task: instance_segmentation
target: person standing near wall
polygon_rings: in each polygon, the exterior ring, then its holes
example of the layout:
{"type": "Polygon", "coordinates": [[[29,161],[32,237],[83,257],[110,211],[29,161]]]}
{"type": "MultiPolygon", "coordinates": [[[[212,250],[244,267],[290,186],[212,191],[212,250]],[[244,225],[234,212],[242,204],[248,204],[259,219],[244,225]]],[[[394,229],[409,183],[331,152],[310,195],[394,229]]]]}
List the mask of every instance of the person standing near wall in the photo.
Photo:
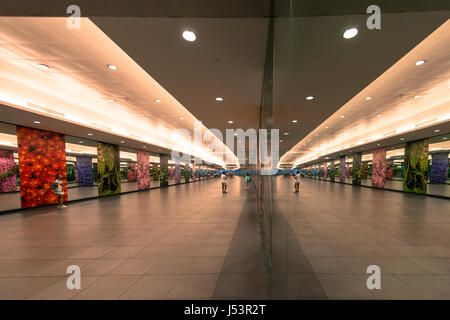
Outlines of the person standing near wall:
{"type": "Polygon", "coordinates": [[[56,178],[52,185],[52,190],[53,188],[54,192],[58,197],[58,204],[57,208],[67,208],[66,204],[65,206],[64,203],[64,195],[65,195],[64,191],[64,187],[63,178],[61,174],[57,174],[56,178]]]}
{"type": "Polygon", "coordinates": [[[294,176],[295,181],[294,185],[295,191],[293,192],[297,193],[299,192],[300,178],[300,174],[297,172],[293,174],[294,176]]]}
{"type": "Polygon", "coordinates": [[[227,177],[224,171],[221,176],[222,191],[223,193],[227,193],[226,188],[227,190],[227,177]]]}

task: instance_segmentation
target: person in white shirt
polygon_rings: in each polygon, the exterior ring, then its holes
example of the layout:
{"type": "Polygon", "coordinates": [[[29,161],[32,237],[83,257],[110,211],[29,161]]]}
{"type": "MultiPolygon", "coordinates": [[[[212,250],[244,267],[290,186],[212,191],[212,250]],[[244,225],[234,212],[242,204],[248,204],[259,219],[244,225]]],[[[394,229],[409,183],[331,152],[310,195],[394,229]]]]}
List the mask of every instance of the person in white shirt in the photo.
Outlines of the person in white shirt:
{"type": "Polygon", "coordinates": [[[297,172],[298,173],[294,174],[295,183],[294,185],[295,191],[293,192],[297,193],[299,192],[300,178],[300,174],[297,172]]]}
{"type": "Polygon", "coordinates": [[[223,193],[227,193],[226,188],[227,190],[227,184],[226,179],[227,181],[227,177],[224,171],[221,176],[222,190],[223,193]]]}

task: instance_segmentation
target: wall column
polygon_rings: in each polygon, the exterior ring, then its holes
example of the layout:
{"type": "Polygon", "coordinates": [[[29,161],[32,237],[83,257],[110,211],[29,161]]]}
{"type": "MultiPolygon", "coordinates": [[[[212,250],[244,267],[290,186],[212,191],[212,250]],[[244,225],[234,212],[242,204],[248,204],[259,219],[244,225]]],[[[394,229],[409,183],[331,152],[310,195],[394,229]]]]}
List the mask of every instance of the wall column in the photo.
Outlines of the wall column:
{"type": "Polygon", "coordinates": [[[92,186],[93,184],[93,178],[92,157],[90,156],[76,156],[76,167],[78,179],[78,185],[81,186],[92,186]]]}
{"type": "Polygon", "coordinates": [[[168,186],[169,178],[168,165],[169,155],[165,154],[160,154],[160,186],[162,187],[166,187],[168,186]]]}
{"type": "Polygon", "coordinates": [[[176,162],[175,169],[175,181],[177,184],[181,183],[181,166],[179,162],[176,162]]]}
{"type": "Polygon", "coordinates": [[[362,152],[358,152],[353,155],[352,172],[352,184],[355,185],[361,185],[361,166],[362,156],[362,152]]]}
{"type": "MultiPolygon", "coordinates": [[[[17,126],[17,136],[19,160],[20,182],[21,206],[23,208],[34,207],[49,204],[56,204],[58,199],[51,187],[55,179],[57,174],[61,174],[64,182],[67,182],[65,143],[65,136],[57,133],[17,126]]],[[[64,201],[68,200],[67,191],[67,184],[64,187],[64,201]]]]}
{"type": "Polygon", "coordinates": [[[98,142],[97,145],[97,155],[98,167],[99,181],[98,188],[99,196],[106,196],[114,194],[120,194],[121,190],[120,165],[120,161],[119,146],[106,143],[98,142]]]}
{"type": "Polygon", "coordinates": [[[150,164],[149,151],[137,150],[137,184],[138,190],[142,190],[147,189],[150,187],[150,164]]]}
{"type": "Polygon", "coordinates": [[[430,181],[431,184],[443,184],[446,182],[448,166],[448,153],[433,153],[432,156],[431,172],[430,181]]]}
{"type": "Polygon", "coordinates": [[[427,192],[427,179],[426,177],[428,169],[428,147],[429,143],[427,138],[423,140],[419,140],[406,143],[405,150],[405,171],[403,183],[403,190],[408,192],[423,193],[423,194],[427,192]]]}
{"type": "Polygon", "coordinates": [[[380,188],[384,188],[385,186],[386,174],[386,148],[379,148],[373,150],[372,173],[372,185],[375,187],[380,188]]]}
{"type": "Polygon", "coordinates": [[[330,167],[330,181],[334,182],[335,180],[335,161],[336,160],[332,159],[330,167]]]}
{"type": "Polygon", "coordinates": [[[326,180],[327,178],[327,172],[328,168],[327,166],[327,162],[324,162],[323,167],[323,179],[326,180]]]}
{"type": "Polygon", "coordinates": [[[347,174],[347,170],[345,160],[346,160],[346,156],[340,156],[340,161],[339,174],[340,172],[339,181],[341,182],[345,182],[345,179],[347,174]]]}

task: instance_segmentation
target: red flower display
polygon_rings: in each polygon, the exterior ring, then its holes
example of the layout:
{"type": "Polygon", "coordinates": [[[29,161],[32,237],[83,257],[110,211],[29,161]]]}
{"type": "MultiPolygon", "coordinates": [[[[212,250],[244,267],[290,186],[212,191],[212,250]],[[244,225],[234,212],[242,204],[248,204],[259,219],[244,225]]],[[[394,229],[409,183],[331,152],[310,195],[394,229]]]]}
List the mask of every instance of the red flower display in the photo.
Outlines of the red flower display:
{"type": "MultiPolygon", "coordinates": [[[[65,141],[65,136],[61,134],[18,126],[17,133],[19,160],[21,203],[22,208],[35,207],[41,205],[57,203],[58,199],[51,187],[55,179],[57,174],[61,174],[65,183],[66,181],[66,164],[65,141]]],[[[67,201],[67,187],[65,184],[64,189],[65,194],[64,201],[67,201]]]]}

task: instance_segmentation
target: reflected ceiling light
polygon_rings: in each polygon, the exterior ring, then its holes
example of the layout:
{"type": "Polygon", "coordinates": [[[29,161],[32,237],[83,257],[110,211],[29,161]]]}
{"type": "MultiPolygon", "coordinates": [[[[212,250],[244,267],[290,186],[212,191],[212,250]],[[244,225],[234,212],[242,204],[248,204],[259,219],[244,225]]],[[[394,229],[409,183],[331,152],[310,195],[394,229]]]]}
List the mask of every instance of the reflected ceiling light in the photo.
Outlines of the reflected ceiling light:
{"type": "Polygon", "coordinates": [[[125,143],[125,141],[121,141],[121,143],[125,143]]]}
{"type": "Polygon", "coordinates": [[[420,95],[417,95],[413,97],[416,98],[416,99],[422,97],[420,95]]]}
{"type": "Polygon", "coordinates": [[[33,121],[33,123],[38,124],[42,123],[39,121],[33,121]]]}
{"type": "Polygon", "coordinates": [[[216,101],[222,102],[224,99],[222,97],[218,97],[217,96],[216,101]]]}
{"type": "Polygon", "coordinates": [[[107,65],[107,66],[109,69],[114,71],[118,69],[117,66],[110,64],[107,65]]]}
{"type": "Polygon", "coordinates": [[[379,142],[377,145],[378,146],[380,146],[379,142]]]}
{"type": "Polygon", "coordinates": [[[306,97],[306,100],[312,100],[315,98],[313,96],[310,96],[306,97]]]}
{"type": "Polygon", "coordinates": [[[77,141],[82,144],[84,143],[84,142],[80,140],[81,141],[77,141]]]}
{"type": "Polygon", "coordinates": [[[372,97],[368,96],[369,97],[366,97],[367,102],[368,101],[372,100],[372,97]]]}
{"type": "Polygon", "coordinates": [[[88,133],[88,136],[93,136],[93,134],[92,133],[88,133]]]}
{"type": "Polygon", "coordinates": [[[343,37],[346,39],[350,39],[354,37],[358,34],[358,29],[356,28],[352,28],[348,29],[344,32],[343,37]]]}
{"type": "Polygon", "coordinates": [[[437,129],[433,131],[436,133],[441,132],[439,131],[441,130],[437,129]]]}
{"type": "Polygon", "coordinates": [[[415,65],[418,66],[423,65],[425,62],[425,60],[420,60],[416,62],[415,65]]]}
{"type": "Polygon", "coordinates": [[[43,70],[48,70],[51,68],[47,65],[43,64],[37,64],[37,67],[43,70]]]}
{"type": "Polygon", "coordinates": [[[289,133],[287,132],[285,132],[284,135],[289,135],[289,133]]]}
{"type": "Polygon", "coordinates": [[[229,124],[233,124],[233,121],[229,120],[231,121],[228,121],[229,124]]]}
{"type": "Polygon", "coordinates": [[[403,141],[404,139],[405,138],[401,138],[399,139],[403,141]]]}
{"type": "Polygon", "coordinates": [[[196,36],[194,32],[187,30],[185,31],[184,31],[182,35],[185,40],[191,42],[196,40],[196,36]]]}
{"type": "Polygon", "coordinates": [[[155,99],[156,104],[157,103],[161,103],[161,100],[159,99],[155,99]]]}
{"type": "Polygon", "coordinates": [[[444,137],[443,140],[447,140],[447,137],[444,137]]]}
{"type": "Polygon", "coordinates": [[[299,121],[297,120],[292,120],[292,123],[297,123],[299,121]]]}

